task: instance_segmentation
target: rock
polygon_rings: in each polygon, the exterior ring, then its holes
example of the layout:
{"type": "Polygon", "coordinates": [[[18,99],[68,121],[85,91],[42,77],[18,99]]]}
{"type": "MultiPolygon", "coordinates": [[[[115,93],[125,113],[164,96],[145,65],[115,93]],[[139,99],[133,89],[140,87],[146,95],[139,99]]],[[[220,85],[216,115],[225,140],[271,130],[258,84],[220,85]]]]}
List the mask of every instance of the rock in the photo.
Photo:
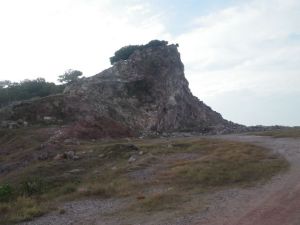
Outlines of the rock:
{"type": "Polygon", "coordinates": [[[69,159],[73,159],[75,155],[75,152],[73,151],[69,151],[64,153],[66,158],[69,159]]]}
{"type": "Polygon", "coordinates": [[[141,137],[158,136],[162,134],[169,134],[175,132],[186,132],[189,137],[192,131],[203,134],[232,132],[243,127],[223,119],[221,115],[210,108],[192,94],[184,74],[184,66],[182,62],[176,45],[163,44],[159,46],[152,46],[138,49],[131,54],[128,59],[117,62],[111,67],[94,76],[82,79],[67,86],[63,94],[30,101],[25,101],[10,107],[0,110],[0,121],[7,120],[14,120],[21,118],[31,123],[47,122],[52,123],[65,118],[72,122],[62,130],[64,136],[69,137],[95,139],[102,138],[141,137]]]}
{"type": "Polygon", "coordinates": [[[134,156],[131,156],[128,160],[129,163],[132,163],[136,161],[138,159],[134,156]]]}
{"type": "Polygon", "coordinates": [[[38,153],[37,159],[40,160],[47,160],[49,157],[49,153],[47,152],[43,152],[39,154],[38,153]]]}
{"type": "Polygon", "coordinates": [[[58,154],[52,159],[56,160],[60,160],[65,159],[65,154],[59,154],[61,153],[58,154]]]}
{"type": "Polygon", "coordinates": [[[64,159],[73,160],[78,160],[81,158],[77,155],[76,155],[74,151],[68,151],[66,152],[57,154],[54,158],[54,160],[60,160],[64,159]]]}
{"type": "Polygon", "coordinates": [[[73,160],[78,160],[79,158],[79,156],[75,155],[75,152],[73,151],[68,151],[64,153],[66,159],[73,160]]]}
{"type": "Polygon", "coordinates": [[[26,121],[24,121],[23,124],[24,127],[28,127],[29,123],[26,121]]]}
{"type": "Polygon", "coordinates": [[[144,153],[145,152],[141,151],[140,150],[139,155],[143,155],[144,153]]]}
{"type": "Polygon", "coordinates": [[[100,158],[104,158],[106,156],[103,154],[99,154],[98,157],[100,158]]]}

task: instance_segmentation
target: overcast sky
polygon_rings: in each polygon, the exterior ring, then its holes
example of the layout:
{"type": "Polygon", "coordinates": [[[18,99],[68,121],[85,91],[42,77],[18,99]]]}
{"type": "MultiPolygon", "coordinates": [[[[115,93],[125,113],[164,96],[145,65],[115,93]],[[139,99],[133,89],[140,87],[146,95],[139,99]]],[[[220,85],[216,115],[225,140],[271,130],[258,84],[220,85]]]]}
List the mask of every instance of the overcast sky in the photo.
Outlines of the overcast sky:
{"type": "Polygon", "coordinates": [[[29,78],[43,77],[50,81],[56,81],[58,75],[70,68],[80,70],[87,76],[93,75],[110,66],[109,59],[118,48],[130,44],[144,44],[153,39],[165,39],[172,43],[178,43],[185,69],[186,76],[195,95],[221,114],[227,119],[247,125],[262,124],[300,125],[300,0],[294,0],[153,0],[0,0],[0,80],[7,79],[17,81],[29,78]]]}

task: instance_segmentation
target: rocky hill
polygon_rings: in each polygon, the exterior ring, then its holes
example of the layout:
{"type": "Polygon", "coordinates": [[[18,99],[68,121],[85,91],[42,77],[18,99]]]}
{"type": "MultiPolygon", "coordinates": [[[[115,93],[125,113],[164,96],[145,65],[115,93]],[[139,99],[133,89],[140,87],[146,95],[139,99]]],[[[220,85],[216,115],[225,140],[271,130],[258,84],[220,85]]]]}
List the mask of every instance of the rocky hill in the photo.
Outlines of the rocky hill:
{"type": "Polygon", "coordinates": [[[140,48],[132,53],[127,60],[121,60],[117,62],[110,68],[94,76],[82,79],[66,87],[64,94],[18,103],[0,110],[0,120],[3,126],[20,126],[39,123],[59,123],[63,125],[63,132],[67,135],[93,138],[135,136],[179,132],[220,133],[231,132],[242,127],[226,120],[219,114],[192,95],[184,74],[184,66],[181,61],[177,46],[164,44],[165,45],[140,48]]]}

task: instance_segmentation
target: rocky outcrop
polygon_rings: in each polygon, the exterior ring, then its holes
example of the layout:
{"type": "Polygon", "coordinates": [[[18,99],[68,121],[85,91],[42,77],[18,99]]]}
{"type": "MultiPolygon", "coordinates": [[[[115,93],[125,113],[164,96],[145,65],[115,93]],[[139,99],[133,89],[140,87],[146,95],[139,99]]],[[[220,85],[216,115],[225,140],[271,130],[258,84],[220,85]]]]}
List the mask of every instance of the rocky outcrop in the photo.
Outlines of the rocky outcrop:
{"type": "Polygon", "coordinates": [[[215,133],[232,131],[242,126],[224,120],[220,114],[216,112],[192,95],[184,74],[184,68],[176,45],[163,45],[136,50],[128,59],[117,62],[110,68],[92,77],[82,79],[66,87],[63,95],[50,97],[20,104],[14,106],[10,113],[0,113],[0,120],[5,114],[6,119],[21,119],[35,123],[46,117],[55,118],[75,127],[66,131],[75,136],[83,132],[88,138],[92,132],[98,136],[109,137],[142,135],[156,133],[187,132],[215,133]]]}

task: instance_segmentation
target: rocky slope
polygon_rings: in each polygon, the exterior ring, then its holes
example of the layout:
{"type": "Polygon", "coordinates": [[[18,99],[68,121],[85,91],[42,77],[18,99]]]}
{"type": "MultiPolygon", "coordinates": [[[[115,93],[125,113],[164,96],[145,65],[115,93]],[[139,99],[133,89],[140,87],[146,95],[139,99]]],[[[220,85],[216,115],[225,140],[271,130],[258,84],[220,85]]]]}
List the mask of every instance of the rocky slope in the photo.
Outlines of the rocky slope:
{"type": "Polygon", "coordinates": [[[216,112],[192,95],[184,74],[184,68],[176,45],[163,45],[136,50],[127,60],[122,60],[116,63],[110,68],[92,77],[82,79],[66,88],[63,95],[54,96],[16,104],[0,111],[0,121],[26,121],[30,123],[49,122],[59,121],[64,124],[68,124],[69,129],[64,130],[71,135],[87,137],[114,137],[144,135],[156,133],[186,132],[217,133],[229,132],[241,128],[241,126],[224,120],[220,114],[216,112]]]}

